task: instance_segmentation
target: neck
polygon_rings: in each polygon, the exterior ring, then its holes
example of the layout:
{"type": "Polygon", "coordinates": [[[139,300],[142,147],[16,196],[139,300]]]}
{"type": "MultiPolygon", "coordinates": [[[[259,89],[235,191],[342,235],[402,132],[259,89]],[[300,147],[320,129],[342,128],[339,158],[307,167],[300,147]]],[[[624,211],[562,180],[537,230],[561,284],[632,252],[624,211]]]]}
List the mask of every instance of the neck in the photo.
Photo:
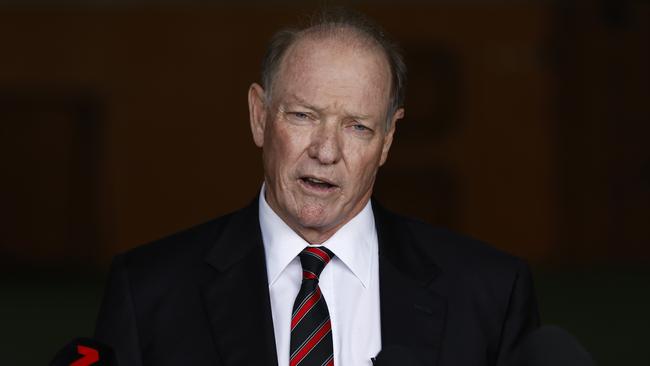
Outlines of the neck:
{"type": "Polygon", "coordinates": [[[344,223],[329,230],[323,231],[306,228],[302,228],[290,227],[303,239],[310,244],[321,244],[325,242],[335,234],[345,223],[344,223]]]}
{"type": "Polygon", "coordinates": [[[276,207],[274,200],[268,200],[268,190],[267,188],[264,199],[269,206],[282,220],[286,224],[297,234],[304,240],[310,244],[320,245],[329,239],[341,228],[361,212],[368,202],[370,198],[370,191],[365,198],[360,201],[345,217],[338,222],[331,225],[319,227],[320,226],[304,226],[287,216],[284,211],[276,207]]]}

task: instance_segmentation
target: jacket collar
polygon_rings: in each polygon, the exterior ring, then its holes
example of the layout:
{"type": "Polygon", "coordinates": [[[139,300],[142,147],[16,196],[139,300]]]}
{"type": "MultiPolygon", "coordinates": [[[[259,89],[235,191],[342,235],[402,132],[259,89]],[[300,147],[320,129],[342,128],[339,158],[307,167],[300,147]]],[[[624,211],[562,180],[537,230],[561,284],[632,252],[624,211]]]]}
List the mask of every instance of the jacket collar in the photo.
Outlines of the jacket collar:
{"type": "Polygon", "coordinates": [[[417,282],[423,286],[427,286],[441,274],[441,270],[424,246],[432,244],[430,243],[421,243],[422,239],[417,237],[409,224],[409,220],[393,213],[387,210],[374,198],[372,204],[378,238],[379,250],[379,255],[390,262],[393,266],[413,281],[417,282]]]}
{"type": "Polygon", "coordinates": [[[435,244],[425,241],[415,233],[409,221],[385,210],[378,202],[373,201],[373,208],[378,235],[379,251],[380,300],[381,316],[382,349],[400,348],[409,352],[424,365],[433,365],[437,364],[445,323],[447,308],[446,298],[437,293],[433,288],[443,273],[425,247],[435,244]]]}
{"type": "Polygon", "coordinates": [[[206,256],[205,260],[212,268],[202,286],[202,298],[209,320],[213,338],[221,362],[225,365],[268,365],[277,366],[277,358],[264,253],[257,209],[257,198],[249,206],[229,216],[215,243],[206,256]]]}

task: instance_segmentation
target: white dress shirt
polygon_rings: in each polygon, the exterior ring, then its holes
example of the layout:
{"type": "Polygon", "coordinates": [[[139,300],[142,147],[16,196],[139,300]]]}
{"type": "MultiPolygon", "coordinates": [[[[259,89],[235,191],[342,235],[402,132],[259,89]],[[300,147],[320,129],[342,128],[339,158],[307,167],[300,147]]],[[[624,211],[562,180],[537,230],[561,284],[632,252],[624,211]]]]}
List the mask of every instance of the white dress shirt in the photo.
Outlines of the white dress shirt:
{"type": "MultiPolygon", "coordinates": [[[[327,304],[331,320],[334,356],[334,365],[339,366],[372,366],[371,357],[375,357],[381,348],[378,260],[378,247],[376,230],[370,201],[361,212],[337,231],[332,237],[322,244],[334,253],[335,257],[324,269],[319,278],[319,284],[327,304]]],[[[259,216],[265,252],[272,315],[279,366],[289,366],[291,316],[295,299],[299,291],[302,280],[302,269],[298,255],[309,244],[291,229],[271,208],[265,200],[264,185],[261,191],[259,202],[259,216]]]]}

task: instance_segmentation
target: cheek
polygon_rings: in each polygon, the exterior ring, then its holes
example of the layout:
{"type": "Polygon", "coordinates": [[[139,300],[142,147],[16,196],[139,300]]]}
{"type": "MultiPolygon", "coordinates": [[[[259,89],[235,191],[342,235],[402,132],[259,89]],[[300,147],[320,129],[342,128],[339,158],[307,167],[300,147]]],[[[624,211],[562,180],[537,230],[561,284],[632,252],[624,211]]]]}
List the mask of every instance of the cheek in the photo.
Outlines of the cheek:
{"type": "Polygon", "coordinates": [[[264,146],[267,147],[264,152],[267,156],[266,161],[267,165],[278,174],[285,175],[291,172],[299,160],[304,150],[303,146],[306,142],[304,137],[299,134],[294,133],[289,129],[276,129],[269,130],[269,133],[264,134],[267,139],[264,146]]]}
{"type": "Polygon", "coordinates": [[[374,144],[371,146],[359,146],[351,150],[349,156],[350,162],[349,166],[350,172],[354,178],[357,187],[357,189],[364,190],[367,188],[367,184],[372,181],[380,162],[381,154],[381,146],[374,144]]]}

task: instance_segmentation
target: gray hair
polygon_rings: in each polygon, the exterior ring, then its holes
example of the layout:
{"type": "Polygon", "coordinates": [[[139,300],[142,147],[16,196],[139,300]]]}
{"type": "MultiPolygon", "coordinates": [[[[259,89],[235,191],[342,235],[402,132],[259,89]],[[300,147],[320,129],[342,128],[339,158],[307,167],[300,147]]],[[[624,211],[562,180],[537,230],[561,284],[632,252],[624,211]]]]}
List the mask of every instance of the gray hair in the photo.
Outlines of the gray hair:
{"type": "Polygon", "coordinates": [[[261,73],[262,85],[265,89],[267,100],[271,99],[273,84],[284,56],[289,48],[304,36],[308,34],[322,34],[331,35],[340,31],[350,31],[354,35],[378,47],[384,55],[389,65],[391,76],[391,86],[387,118],[386,129],[390,128],[392,117],[396,111],[404,105],[407,69],[400,50],[396,43],[387,37],[384,31],[374,22],[362,14],[345,9],[335,9],[321,12],[313,18],[308,26],[301,28],[289,28],[281,30],[272,36],[263,60],[261,73]]]}

